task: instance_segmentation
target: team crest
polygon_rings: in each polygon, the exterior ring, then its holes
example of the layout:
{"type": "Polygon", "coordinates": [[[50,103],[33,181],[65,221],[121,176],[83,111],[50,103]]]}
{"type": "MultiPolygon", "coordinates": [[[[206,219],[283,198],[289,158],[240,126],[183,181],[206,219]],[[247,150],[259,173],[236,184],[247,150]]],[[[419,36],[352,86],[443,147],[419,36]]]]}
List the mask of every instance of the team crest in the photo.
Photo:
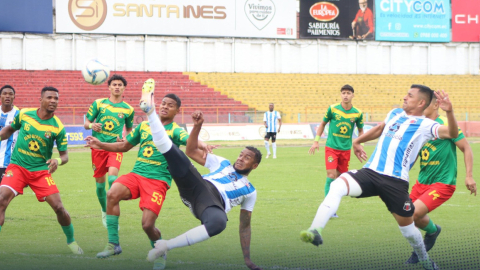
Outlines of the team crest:
{"type": "Polygon", "coordinates": [[[92,164],[92,168],[95,172],[96,168],[95,164],[92,164]]]}
{"type": "Polygon", "coordinates": [[[46,139],[47,137],[47,139],[51,138],[51,134],[52,136],[51,131],[46,131],[44,135],[46,139]]]}
{"type": "Polygon", "coordinates": [[[328,162],[333,162],[333,160],[334,160],[332,156],[329,156],[328,158],[328,162]]]}
{"type": "Polygon", "coordinates": [[[12,177],[13,176],[13,172],[10,170],[5,172],[5,177],[12,177]]]}
{"type": "Polygon", "coordinates": [[[351,118],[350,120],[352,124],[353,123],[355,122],[355,118],[351,118]]]}
{"type": "Polygon", "coordinates": [[[411,206],[411,202],[407,201],[408,202],[405,202],[403,209],[403,210],[407,211],[411,211],[412,207],[411,206]]]}
{"type": "Polygon", "coordinates": [[[119,113],[118,116],[118,117],[122,119],[123,117],[124,119],[124,114],[123,113],[119,113]]]}

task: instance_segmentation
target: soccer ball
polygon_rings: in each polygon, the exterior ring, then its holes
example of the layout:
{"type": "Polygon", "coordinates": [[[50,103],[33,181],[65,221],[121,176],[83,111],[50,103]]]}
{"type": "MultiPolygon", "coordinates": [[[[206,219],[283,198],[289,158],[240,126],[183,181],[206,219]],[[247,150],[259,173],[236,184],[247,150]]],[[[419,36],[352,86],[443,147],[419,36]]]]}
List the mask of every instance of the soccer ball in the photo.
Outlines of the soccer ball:
{"type": "Polygon", "coordinates": [[[98,85],[104,83],[109,77],[110,72],[110,68],[101,61],[97,59],[91,59],[87,61],[82,70],[82,74],[86,82],[87,82],[93,85],[98,85]]]}

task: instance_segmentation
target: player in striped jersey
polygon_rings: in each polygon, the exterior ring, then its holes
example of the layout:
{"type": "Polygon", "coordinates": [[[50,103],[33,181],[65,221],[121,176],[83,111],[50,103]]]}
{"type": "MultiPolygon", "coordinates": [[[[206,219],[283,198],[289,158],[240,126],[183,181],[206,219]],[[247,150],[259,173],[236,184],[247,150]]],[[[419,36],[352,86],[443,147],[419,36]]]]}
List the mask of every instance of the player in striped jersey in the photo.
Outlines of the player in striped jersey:
{"type": "Polygon", "coordinates": [[[269,143],[270,137],[272,141],[273,158],[276,159],[276,138],[277,132],[280,133],[281,125],[282,125],[281,116],[279,112],[278,111],[274,111],[274,104],[270,102],[269,107],[269,111],[265,112],[264,117],[264,124],[266,129],[265,142],[265,147],[267,151],[267,155],[266,158],[269,158],[270,154],[269,143]]]}
{"type": "Polygon", "coordinates": [[[251,215],[255,204],[257,193],[253,185],[248,181],[247,177],[251,171],[257,168],[261,160],[261,153],[255,147],[246,147],[233,165],[227,159],[211,154],[204,155],[203,150],[199,148],[198,137],[204,120],[202,112],[196,112],[192,114],[194,126],[187,141],[186,152],[189,157],[210,170],[209,174],[201,176],[184,153],[179,150],[177,146],[173,145],[155,112],[153,99],[154,83],[153,79],[148,79],[142,89],[142,98],[140,102],[140,108],[147,114],[154,144],[167,160],[169,170],[178,188],[181,198],[185,205],[189,207],[193,215],[202,222],[202,225],[192,229],[181,235],[169,240],[157,240],[155,248],[150,251],[147,258],[152,261],[165,254],[169,250],[187,246],[204,241],[220,233],[226,228],[227,218],[226,213],[234,206],[241,205],[240,218],[240,240],[245,263],[250,269],[261,269],[250,260],[251,220],[251,215]]]}
{"type": "MultiPolygon", "coordinates": [[[[0,126],[0,130],[7,126],[11,125],[16,115],[19,113],[19,109],[12,104],[15,98],[15,89],[9,85],[5,85],[0,89],[1,109],[0,126]]],[[[0,147],[0,184],[2,180],[5,172],[7,167],[10,163],[11,156],[18,136],[18,131],[15,131],[8,139],[1,142],[0,147]]]]}
{"type": "MultiPolygon", "coordinates": [[[[410,195],[415,207],[414,218],[415,226],[426,232],[424,238],[424,242],[427,252],[433,247],[437,238],[441,231],[441,227],[433,222],[427,214],[437,208],[451,198],[456,189],[457,163],[457,156],[456,149],[457,147],[463,152],[466,172],[465,185],[471,193],[476,195],[477,191],[476,183],[473,178],[473,151],[460,128],[458,137],[454,139],[438,140],[438,139],[427,142],[422,148],[418,157],[420,161],[420,171],[418,179],[412,188],[410,195]]],[[[439,105],[435,96],[430,105],[425,111],[425,116],[443,125],[447,125],[448,121],[444,116],[440,116],[438,112],[439,105]]],[[[414,251],[406,263],[418,263],[418,258],[414,251]]]]}
{"type": "Polygon", "coordinates": [[[395,109],[390,112],[384,122],[375,127],[355,140],[353,144],[354,152],[360,161],[367,161],[367,155],[360,144],[374,139],[379,138],[377,145],[374,152],[362,170],[353,170],[341,175],[333,182],[329,193],[320,206],[310,228],[301,232],[301,239],[317,246],[323,243],[321,234],[332,214],[336,212],[343,196],[348,196],[360,198],[378,196],[382,199],[397,222],[401,232],[415,251],[425,269],[438,269],[435,263],[431,261],[426,251],[420,231],[415,227],[413,218],[414,208],[408,193],[408,174],[422,146],[428,141],[435,138],[448,139],[458,137],[458,126],[453,111],[453,107],[447,95],[444,91],[435,93],[428,87],[421,85],[412,85],[404,99],[403,112],[395,109]],[[449,126],[442,126],[438,123],[423,116],[423,112],[429,105],[434,94],[437,96],[440,108],[446,112],[449,126]]]}
{"type": "Polygon", "coordinates": [[[2,140],[8,139],[16,129],[20,132],[10,164],[7,168],[4,179],[0,188],[0,229],[4,225],[6,209],[15,196],[23,194],[24,187],[29,186],[35,194],[39,202],[47,202],[54,211],[67,239],[67,245],[74,254],[83,254],[74,237],[74,230],[69,214],[63,206],[59,191],[51,175],[57,170],[58,166],[68,162],[67,141],[66,132],[62,123],[54,114],[58,104],[59,95],[57,89],[53,87],[46,87],[41,90],[40,109],[22,109],[11,124],[0,131],[0,136],[2,140]],[[55,141],[60,155],[60,158],[52,158],[52,153],[55,141]]]}

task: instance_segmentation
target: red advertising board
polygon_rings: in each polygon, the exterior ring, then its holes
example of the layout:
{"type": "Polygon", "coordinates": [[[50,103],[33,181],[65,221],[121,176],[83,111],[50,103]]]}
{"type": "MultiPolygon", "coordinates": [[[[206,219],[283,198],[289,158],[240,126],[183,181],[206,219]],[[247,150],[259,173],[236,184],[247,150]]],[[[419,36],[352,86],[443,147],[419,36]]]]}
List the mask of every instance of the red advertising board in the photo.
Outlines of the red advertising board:
{"type": "Polygon", "coordinates": [[[480,42],[480,1],[476,0],[471,1],[469,0],[452,0],[452,42],[480,42]]]}

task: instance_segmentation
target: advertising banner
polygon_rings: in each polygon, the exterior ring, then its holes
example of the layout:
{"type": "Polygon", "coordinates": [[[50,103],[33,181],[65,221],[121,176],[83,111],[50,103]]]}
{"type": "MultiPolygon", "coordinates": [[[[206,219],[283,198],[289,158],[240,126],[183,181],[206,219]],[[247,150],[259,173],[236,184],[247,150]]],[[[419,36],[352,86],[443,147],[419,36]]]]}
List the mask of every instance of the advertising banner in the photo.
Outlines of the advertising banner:
{"type": "Polygon", "coordinates": [[[92,136],[92,130],[87,130],[82,126],[65,126],[66,135],[68,143],[68,145],[84,145],[87,143],[83,140],[88,136],[92,136]]]}
{"type": "Polygon", "coordinates": [[[480,42],[480,2],[476,1],[452,0],[452,42],[480,42]]]}
{"type": "MultiPolygon", "coordinates": [[[[451,40],[450,29],[450,20],[451,16],[450,1],[446,0],[376,0],[375,4],[376,32],[376,40],[385,41],[399,41],[422,42],[448,42],[451,40]]],[[[472,3],[474,1],[464,1],[472,3]]]]}
{"type": "Polygon", "coordinates": [[[375,34],[374,11],[374,0],[300,0],[300,38],[307,38],[344,39],[374,39],[375,34]]]}
{"type": "Polygon", "coordinates": [[[13,1],[0,1],[0,32],[19,32],[42,33],[46,33],[50,34],[53,33],[53,11],[52,0],[17,0],[13,1]]]}
{"type": "Polygon", "coordinates": [[[115,34],[128,34],[137,35],[141,34],[156,35],[191,36],[242,37],[281,38],[296,38],[296,0],[200,0],[196,1],[186,0],[103,0],[64,0],[56,2],[56,24],[58,33],[92,33],[115,34]]]}

